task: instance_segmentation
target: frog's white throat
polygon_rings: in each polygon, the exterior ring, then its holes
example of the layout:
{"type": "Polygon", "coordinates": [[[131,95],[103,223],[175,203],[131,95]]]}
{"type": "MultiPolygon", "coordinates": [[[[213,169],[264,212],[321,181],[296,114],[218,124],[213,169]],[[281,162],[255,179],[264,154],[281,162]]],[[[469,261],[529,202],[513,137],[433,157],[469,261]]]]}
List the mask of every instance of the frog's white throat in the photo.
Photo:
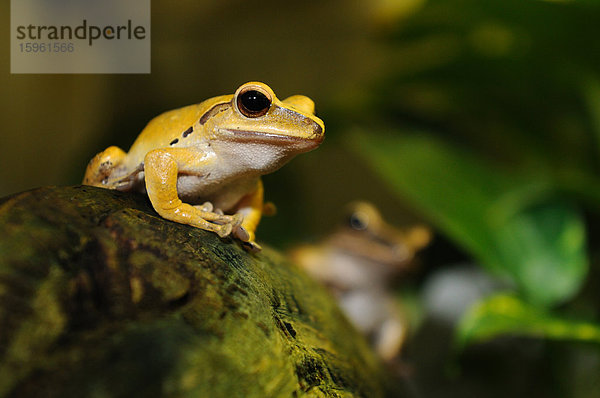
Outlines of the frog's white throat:
{"type": "Polygon", "coordinates": [[[280,168],[298,154],[309,150],[305,142],[299,141],[286,143],[286,145],[278,145],[278,143],[271,143],[266,141],[260,142],[245,142],[222,140],[211,141],[210,147],[219,160],[218,162],[232,174],[239,174],[256,173],[261,175],[270,173],[280,168]]]}

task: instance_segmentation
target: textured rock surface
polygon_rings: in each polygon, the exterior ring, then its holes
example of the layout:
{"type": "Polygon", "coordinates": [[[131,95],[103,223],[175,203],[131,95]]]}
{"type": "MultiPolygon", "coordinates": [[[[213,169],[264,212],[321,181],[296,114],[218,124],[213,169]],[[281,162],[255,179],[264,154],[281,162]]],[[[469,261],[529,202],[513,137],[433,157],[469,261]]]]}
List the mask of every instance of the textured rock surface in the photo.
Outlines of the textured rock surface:
{"type": "Polygon", "coordinates": [[[362,339],[349,325],[326,292],[271,249],[255,255],[244,252],[236,242],[187,226],[165,221],[155,214],[145,197],[89,187],[40,188],[0,200],[0,396],[39,397],[185,396],[206,397],[383,397],[383,371],[362,339]]]}

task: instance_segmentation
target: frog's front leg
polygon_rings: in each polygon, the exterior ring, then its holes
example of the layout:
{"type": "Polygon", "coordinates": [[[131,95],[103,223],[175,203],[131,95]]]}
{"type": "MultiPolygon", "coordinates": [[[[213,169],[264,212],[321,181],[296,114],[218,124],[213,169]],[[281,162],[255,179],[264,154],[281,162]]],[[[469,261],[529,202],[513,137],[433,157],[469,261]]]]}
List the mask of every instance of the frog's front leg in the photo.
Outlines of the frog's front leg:
{"type": "Polygon", "coordinates": [[[261,180],[259,178],[255,191],[243,197],[236,207],[237,209],[236,214],[239,214],[243,216],[243,220],[240,226],[234,229],[234,234],[236,237],[244,242],[244,247],[252,251],[260,251],[261,247],[255,241],[255,232],[263,213],[263,206],[264,188],[261,180]]]}
{"type": "Polygon", "coordinates": [[[194,168],[201,168],[207,161],[198,158],[198,154],[183,148],[167,148],[150,151],[145,157],[144,166],[146,189],[152,205],[159,215],[166,219],[176,222],[189,225],[217,233],[221,237],[229,236],[233,228],[240,224],[243,215],[236,214],[232,216],[219,214],[201,209],[182,202],[177,194],[177,177],[182,165],[186,164],[189,168],[193,163],[194,168]]]}
{"type": "Polygon", "coordinates": [[[399,355],[406,339],[407,331],[406,323],[395,314],[392,314],[389,318],[382,323],[378,328],[375,335],[375,349],[382,358],[387,361],[391,361],[399,355]]]}

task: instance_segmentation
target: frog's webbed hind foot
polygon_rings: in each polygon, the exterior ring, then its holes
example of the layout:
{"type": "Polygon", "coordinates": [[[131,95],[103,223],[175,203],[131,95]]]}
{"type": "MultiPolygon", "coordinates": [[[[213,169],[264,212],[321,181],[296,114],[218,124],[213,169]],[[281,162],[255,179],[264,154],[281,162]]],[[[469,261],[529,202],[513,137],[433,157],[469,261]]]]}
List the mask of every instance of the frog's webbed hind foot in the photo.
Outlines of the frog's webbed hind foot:
{"type": "Polygon", "coordinates": [[[89,163],[87,167],[83,181],[83,184],[101,187],[107,187],[110,176],[114,169],[121,165],[127,154],[121,149],[115,146],[111,146],[102,152],[98,153],[89,163]]]}

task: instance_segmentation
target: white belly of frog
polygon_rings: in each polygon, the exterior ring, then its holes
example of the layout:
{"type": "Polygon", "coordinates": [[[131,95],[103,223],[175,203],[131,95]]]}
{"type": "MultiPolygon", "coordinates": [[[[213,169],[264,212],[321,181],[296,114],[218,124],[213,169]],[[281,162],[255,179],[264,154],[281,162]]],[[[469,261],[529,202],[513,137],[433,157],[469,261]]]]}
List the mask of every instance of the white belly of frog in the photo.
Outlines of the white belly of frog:
{"type": "Polygon", "coordinates": [[[188,203],[195,205],[201,204],[205,202],[211,202],[215,209],[219,209],[227,213],[235,208],[235,207],[243,197],[252,193],[256,186],[258,178],[231,178],[229,182],[224,185],[222,180],[215,179],[208,175],[201,176],[187,175],[180,175],[177,181],[177,189],[180,199],[188,203]]]}

